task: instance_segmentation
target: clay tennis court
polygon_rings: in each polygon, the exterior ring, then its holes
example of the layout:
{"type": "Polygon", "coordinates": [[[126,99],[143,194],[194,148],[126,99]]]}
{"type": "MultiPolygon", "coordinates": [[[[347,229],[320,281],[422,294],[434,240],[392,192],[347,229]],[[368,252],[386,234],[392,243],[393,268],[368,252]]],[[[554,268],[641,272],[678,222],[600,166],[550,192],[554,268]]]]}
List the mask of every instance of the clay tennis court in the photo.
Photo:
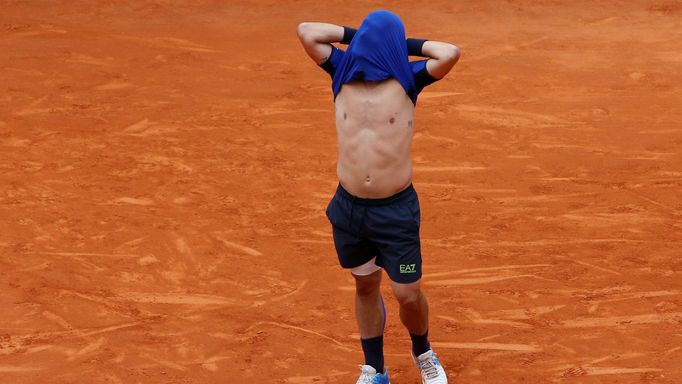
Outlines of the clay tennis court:
{"type": "MultiPolygon", "coordinates": [[[[425,289],[431,307],[431,340],[453,383],[682,383],[682,95],[682,4],[678,1],[419,1],[415,2],[277,1],[209,2],[132,1],[0,2],[0,381],[6,383],[355,383],[362,358],[353,311],[353,278],[338,266],[324,210],[336,187],[336,139],[329,77],[304,54],[294,31],[300,21],[326,21],[354,26],[372,9],[388,8],[402,16],[409,35],[447,41],[460,46],[464,55],[452,74],[420,95],[413,148],[416,187],[421,198],[425,289]]],[[[385,359],[394,384],[419,382],[409,353],[409,337],[398,320],[397,307],[384,280],[389,311],[385,359]]]]}

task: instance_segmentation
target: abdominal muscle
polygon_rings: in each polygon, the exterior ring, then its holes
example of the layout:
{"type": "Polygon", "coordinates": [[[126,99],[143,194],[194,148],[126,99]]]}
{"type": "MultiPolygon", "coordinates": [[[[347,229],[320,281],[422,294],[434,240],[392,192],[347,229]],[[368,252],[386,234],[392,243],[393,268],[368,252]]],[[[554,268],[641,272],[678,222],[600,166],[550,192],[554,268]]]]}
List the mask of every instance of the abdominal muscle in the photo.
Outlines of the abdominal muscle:
{"type": "Polygon", "coordinates": [[[364,198],[381,198],[390,196],[404,189],[411,184],[412,170],[410,153],[413,132],[414,106],[402,87],[394,78],[380,82],[355,81],[344,85],[336,99],[336,122],[339,150],[339,157],[337,165],[337,175],[342,186],[353,195],[364,198]]]}

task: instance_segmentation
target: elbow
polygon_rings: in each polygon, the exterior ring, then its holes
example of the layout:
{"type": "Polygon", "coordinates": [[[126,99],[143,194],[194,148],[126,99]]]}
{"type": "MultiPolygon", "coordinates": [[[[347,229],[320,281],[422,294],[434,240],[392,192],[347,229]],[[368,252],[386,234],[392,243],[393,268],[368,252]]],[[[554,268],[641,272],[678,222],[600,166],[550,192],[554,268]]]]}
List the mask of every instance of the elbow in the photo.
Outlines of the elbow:
{"type": "Polygon", "coordinates": [[[309,23],[305,22],[301,22],[303,23],[298,24],[297,29],[297,33],[298,37],[302,39],[305,34],[306,34],[306,30],[309,29],[309,23]]]}
{"type": "Polygon", "coordinates": [[[299,38],[302,42],[312,42],[314,41],[314,37],[311,23],[307,22],[303,22],[298,25],[297,30],[297,34],[299,38]]]}
{"type": "Polygon", "coordinates": [[[451,44],[447,44],[446,48],[444,50],[443,54],[443,58],[444,60],[452,63],[453,64],[457,63],[461,55],[461,51],[459,47],[456,46],[451,44]]]}

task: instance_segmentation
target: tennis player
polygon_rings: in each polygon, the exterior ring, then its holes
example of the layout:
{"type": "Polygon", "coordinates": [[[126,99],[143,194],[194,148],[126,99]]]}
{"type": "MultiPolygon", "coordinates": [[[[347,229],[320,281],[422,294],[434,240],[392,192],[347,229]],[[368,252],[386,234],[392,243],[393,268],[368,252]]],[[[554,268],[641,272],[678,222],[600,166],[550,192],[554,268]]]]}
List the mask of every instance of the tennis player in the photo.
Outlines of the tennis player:
{"type": "Polygon", "coordinates": [[[326,210],[333,232],[334,241],[340,265],[350,271],[356,282],[355,308],[365,360],[357,384],[389,384],[388,373],[384,366],[383,342],[386,314],[380,290],[383,268],[391,281],[392,290],[400,306],[400,318],[412,339],[412,355],[421,375],[424,384],[447,384],[446,373],[429,344],[428,303],[420,288],[422,261],[420,246],[420,208],[417,194],[412,185],[411,145],[415,124],[415,108],[419,93],[427,86],[444,77],[458,61],[460,54],[459,48],[449,43],[420,39],[406,38],[403,23],[397,15],[387,11],[376,11],[369,14],[358,29],[323,23],[302,22],[298,27],[298,35],[308,55],[331,76],[338,144],[337,174],[339,185],[326,210]],[[345,51],[332,45],[334,43],[349,45],[345,51]],[[409,62],[407,56],[418,56],[426,58],[409,62]]]}

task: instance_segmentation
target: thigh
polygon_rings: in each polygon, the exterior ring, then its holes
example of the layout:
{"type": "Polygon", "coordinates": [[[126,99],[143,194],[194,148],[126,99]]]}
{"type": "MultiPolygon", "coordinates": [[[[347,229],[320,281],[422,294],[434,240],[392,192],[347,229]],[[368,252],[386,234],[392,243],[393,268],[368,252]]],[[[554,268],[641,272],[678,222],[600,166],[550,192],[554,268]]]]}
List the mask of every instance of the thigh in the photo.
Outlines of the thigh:
{"type": "Polygon", "coordinates": [[[421,278],[422,270],[422,263],[420,237],[420,215],[418,198],[416,194],[408,199],[373,210],[371,215],[372,229],[371,239],[378,251],[377,264],[384,268],[392,281],[403,284],[413,283],[421,278]]]}
{"type": "Polygon", "coordinates": [[[335,248],[340,264],[344,268],[355,268],[364,264],[373,259],[377,254],[377,249],[371,242],[355,234],[346,231],[333,225],[332,229],[335,248]]]}
{"type": "Polygon", "coordinates": [[[418,281],[422,275],[422,262],[420,242],[418,237],[413,237],[407,238],[402,237],[393,239],[385,238],[376,243],[379,253],[377,265],[383,266],[392,282],[403,284],[409,284],[418,281]]]}
{"type": "Polygon", "coordinates": [[[355,207],[353,202],[350,201],[337,192],[328,205],[326,211],[327,216],[332,226],[334,243],[338,258],[340,263],[343,268],[355,268],[366,263],[377,255],[377,250],[375,245],[364,236],[361,230],[362,215],[362,211],[361,207],[355,207]]]}
{"type": "Polygon", "coordinates": [[[382,268],[376,264],[376,257],[372,257],[372,259],[361,265],[351,269],[351,272],[354,277],[362,277],[371,275],[375,273],[382,268]]]}

